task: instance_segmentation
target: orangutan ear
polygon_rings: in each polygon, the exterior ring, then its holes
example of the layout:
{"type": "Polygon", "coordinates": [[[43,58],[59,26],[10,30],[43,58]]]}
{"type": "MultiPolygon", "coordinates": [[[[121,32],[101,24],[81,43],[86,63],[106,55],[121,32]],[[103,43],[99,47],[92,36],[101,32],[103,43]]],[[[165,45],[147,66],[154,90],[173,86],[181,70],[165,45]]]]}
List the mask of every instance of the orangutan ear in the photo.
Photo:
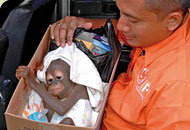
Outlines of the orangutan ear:
{"type": "Polygon", "coordinates": [[[183,21],[183,17],[184,19],[182,11],[174,11],[176,12],[172,12],[168,14],[167,19],[168,17],[167,22],[167,26],[168,30],[172,32],[178,28],[181,24],[183,21]]]}

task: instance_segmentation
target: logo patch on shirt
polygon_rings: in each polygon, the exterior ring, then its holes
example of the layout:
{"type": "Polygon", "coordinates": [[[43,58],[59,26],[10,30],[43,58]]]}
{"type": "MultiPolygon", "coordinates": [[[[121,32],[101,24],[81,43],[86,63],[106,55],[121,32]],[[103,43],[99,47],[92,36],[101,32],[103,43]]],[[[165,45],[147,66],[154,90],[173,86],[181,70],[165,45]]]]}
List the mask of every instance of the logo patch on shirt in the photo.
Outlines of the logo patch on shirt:
{"type": "Polygon", "coordinates": [[[142,100],[144,100],[144,97],[148,95],[151,91],[151,84],[148,80],[149,71],[148,68],[144,68],[140,74],[138,75],[137,76],[137,82],[136,89],[139,94],[140,95],[142,100]]]}

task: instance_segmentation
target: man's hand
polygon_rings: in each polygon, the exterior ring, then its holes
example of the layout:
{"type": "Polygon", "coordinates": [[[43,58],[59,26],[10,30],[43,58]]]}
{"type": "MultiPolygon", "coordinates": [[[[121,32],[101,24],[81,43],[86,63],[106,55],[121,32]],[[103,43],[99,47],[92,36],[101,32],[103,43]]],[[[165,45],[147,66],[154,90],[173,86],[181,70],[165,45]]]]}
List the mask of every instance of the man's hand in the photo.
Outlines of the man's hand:
{"type": "Polygon", "coordinates": [[[91,23],[89,19],[88,19],[76,17],[70,16],[68,16],[64,18],[51,25],[50,34],[52,39],[55,39],[56,43],[57,46],[61,46],[64,47],[66,43],[67,40],[68,45],[71,45],[72,43],[74,32],[77,27],[80,27],[85,29],[88,30],[91,28],[92,28],[92,21],[91,23]]]}

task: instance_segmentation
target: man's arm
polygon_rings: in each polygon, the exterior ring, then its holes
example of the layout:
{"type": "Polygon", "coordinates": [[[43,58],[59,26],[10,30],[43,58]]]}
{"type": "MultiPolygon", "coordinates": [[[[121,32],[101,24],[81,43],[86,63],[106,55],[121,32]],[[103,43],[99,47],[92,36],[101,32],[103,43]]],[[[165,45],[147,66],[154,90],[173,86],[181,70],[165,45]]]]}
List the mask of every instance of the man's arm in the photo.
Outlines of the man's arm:
{"type": "Polygon", "coordinates": [[[188,83],[181,81],[172,81],[166,85],[158,92],[152,97],[152,101],[150,101],[148,106],[146,107],[147,111],[145,115],[146,121],[146,130],[189,130],[190,128],[190,100],[189,102],[190,96],[190,83],[188,83]]]}

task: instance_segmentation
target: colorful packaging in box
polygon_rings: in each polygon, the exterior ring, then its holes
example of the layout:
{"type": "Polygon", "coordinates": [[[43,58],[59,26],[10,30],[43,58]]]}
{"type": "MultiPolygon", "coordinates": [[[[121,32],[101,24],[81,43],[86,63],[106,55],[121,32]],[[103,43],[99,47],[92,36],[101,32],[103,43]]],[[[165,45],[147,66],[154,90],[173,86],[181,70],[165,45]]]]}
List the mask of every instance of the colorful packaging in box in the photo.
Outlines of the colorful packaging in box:
{"type": "Polygon", "coordinates": [[[106,53],[107,51],[111,51],[111,48],[106,37],[97,35],[98,34],[86,32],[82,32],[76,39],[75,37],[75,40],[80,41],[82,41],[87,48],[92,52],[92,54],[96,56],[99,55],[106,53]]]}

